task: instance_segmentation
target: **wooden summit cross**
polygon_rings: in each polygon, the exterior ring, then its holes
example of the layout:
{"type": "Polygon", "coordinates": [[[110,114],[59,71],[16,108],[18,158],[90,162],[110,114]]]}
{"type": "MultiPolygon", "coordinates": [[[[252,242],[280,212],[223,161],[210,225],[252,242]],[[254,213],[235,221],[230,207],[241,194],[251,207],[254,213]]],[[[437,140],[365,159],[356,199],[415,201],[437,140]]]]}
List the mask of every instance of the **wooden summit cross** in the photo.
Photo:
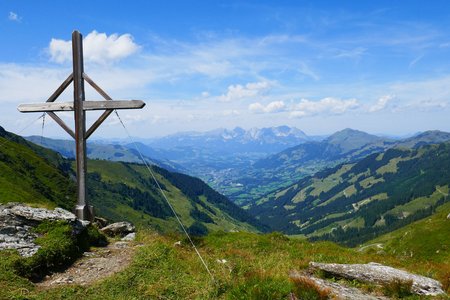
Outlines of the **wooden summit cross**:
{"type": "Polygon", "coordinates": [[[93,220],[94,216],[93,207],[88,205],[86,189],[86,173],[87,169],[86,148],[86,141],[92,134],[115,109],[139,109],[144,107],[145,103],[140,100],[113,100],[93,81],[84,73],[83,58],[82,35],[77,31],[73,31],[72,38],[73,72],[50,97],[45,103],[35,104],[22,104],[18,106],[18,110],[23,113],[34,112],[45,112],[51,117],[70,135],[75,139],[76,149],[77,181],[77,203],[75,207],[75,213],[78,218],[84,220],[93,220]],[[85,101],[84,81],[88,82],[106,101],[85,101]],[[74,111],[75,127],[75,132],[68,126],[54,113],[57,111],[74,111]],[[54,103],[59,96],[73,81],[74,89],[74,98],[73,102],[59,103],[54,103]],[[90,127],[86,132],[86,110],[105,110],[103,114],[90,127]]]}

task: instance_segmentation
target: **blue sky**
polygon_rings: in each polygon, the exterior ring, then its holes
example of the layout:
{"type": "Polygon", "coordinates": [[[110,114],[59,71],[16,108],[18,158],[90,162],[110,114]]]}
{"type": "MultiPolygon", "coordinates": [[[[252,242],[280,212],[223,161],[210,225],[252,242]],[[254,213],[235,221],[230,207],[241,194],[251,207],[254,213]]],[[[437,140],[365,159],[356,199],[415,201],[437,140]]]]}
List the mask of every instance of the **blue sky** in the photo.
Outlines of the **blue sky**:
{"type": "MultiPolygon", "coordinates": [[[[450,130],[450,4],[446,1],[232,1],[166,1],[160,4],[153,1],[76,1],[13,1],[1,0],[0,5],[0,28],[2,35],[0,54],[0,125],[15,133],[38,116],[19,114],[16,109],[19,103],[44,102],[71,71],[69,40],[74,29],[80,30],[85,38],[85,71],[115,99],[144,99],[148,104],[143,110],[119,112],[134,136],[149,137],[189,130],[204,131],[220,127],[232,128],[239,126],[246,128],[285,125],[295,126],[310,134],[327,134],[348,127],[375,133],[402,135],[430,129],[450,130]]],[[[112,117],[96,132],[96,137],[119,137],[123,135],[116,119],[112,117]]],[[[45,135],[65,137],[65,133],[51,121],[47,121],[45,135]]],[[[22,134],[40,134],[41,125],[37,122],[22,134]]],[[[101,98],[87,89],[87,98],[94,100],[101,98]]],[[[70,101],[70,90],[61,96],[61,101],[70,101]]],[[[71,124],[71,115],[65,112],[62,117],[71,124]]],[[[96,117],[89,113],[90,123],[96,117]]]]}

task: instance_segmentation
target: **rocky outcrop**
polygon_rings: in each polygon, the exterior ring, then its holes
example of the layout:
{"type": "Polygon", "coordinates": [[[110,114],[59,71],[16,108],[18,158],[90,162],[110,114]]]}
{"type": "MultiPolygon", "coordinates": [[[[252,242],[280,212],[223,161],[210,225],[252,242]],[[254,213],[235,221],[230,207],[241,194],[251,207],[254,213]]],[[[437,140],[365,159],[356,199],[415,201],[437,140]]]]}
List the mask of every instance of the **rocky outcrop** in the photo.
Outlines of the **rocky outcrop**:
{"type": "Polygon", "coordinates": [[[356,288],[352,287],[345,286],[341,284],[336,282],[332,282],[319,278],[307,274],[307,276],[296,271],[291,271],[289,275],[290,278],[295,280],[296,279],[306,278],[313,281],[316,285],[322,289],[328,290],[333,298],[334,299],[347,299],[370,300],[386,300],[389,299],[383,296],[375,295],[371,295],[363,292],[356,288]]]}
{"type": "Polygon", "coordinates": [[[19,203],[9,203],[4,205],[0,205],[0,250],[9,249],[14,249],[18,250],[19,254],[25,257],[31,256],[37,252],[40,246],[33,243],[38,236],[31,230],[45,220],[55,221],[60,220],[65,221],[72,225],[75,234],[79,234],[89,222],[79,221],[74,214],[61,208],[55,208],[54,210],[50,210],[42,208],[35,208],[19,203]]]}
{"type": "Polygon", "coordinates": [[[362,264],[330,264],[311,262],[309,267],[313,269],[318,269],[334,276],[340,277],[352,280],[355,279],[361,281],[370,283],[383,284],[390,283],[395,280],[408,281],[412,281],[412,292],[421,295],[430,295],[435,296],[441,294],[445,294],[440,283],[434,279],[414,274],[387,266],[376,263],[362,264]]]}
{"type": "Polygon", "coordinates": [[[113,223],[101,229],[102,232],[107,235],[110,236],[114,237],[115,236],[119,236],[124,237],[131,233],[135,232],[135,226],[128,222],[116,222],[118,223],[113,223]]]}

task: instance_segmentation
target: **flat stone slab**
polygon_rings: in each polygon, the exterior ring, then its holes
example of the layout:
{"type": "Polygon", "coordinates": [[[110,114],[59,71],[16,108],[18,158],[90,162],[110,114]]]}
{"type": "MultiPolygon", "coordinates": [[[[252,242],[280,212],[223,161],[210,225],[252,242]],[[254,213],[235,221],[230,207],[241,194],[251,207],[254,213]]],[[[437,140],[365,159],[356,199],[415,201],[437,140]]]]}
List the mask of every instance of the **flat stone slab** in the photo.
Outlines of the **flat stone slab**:
{"type": "Polygon", "coordinates": [[[412,280],[412,292],[421,295],[429,295],[434,296],[444,294],[441,283],[436,280],[427,277],[414,274],[387,266],[376,263],[360,264],[337,264],[329,263],[331,264],[311,262],[309,268],[321,270],[329,274],[352,280],[354,279],[365,282],[371,283],[382,284],[389,283],[397,279],[404,281],[412,280]]]}
{"type": "Polygon", "coordinates": [[[76,216],[72,213],[68,211],[61,208],[55,208],[54,210],[50,210],[42,208],[35,208],[20,204],[17,204],[10,208],[10,212],[15,215],[26,219],[32,221],[36,221],[41,222],[45,220],[52,220],[54,221],[59,220],[63,220],[69,222],[76,222],[76,216]]]}
{"type": "Polygon", "coordinates": [[[36,226],[45,220],[55,221],[60,220],[65,221],[72,225],[75,234],[77,234],[83,230],[83,226],[88,225],[78,220],[74,214],[61,208],[56,208],[52,210],[31,207],[20,203],[9,203],[4,205],[0,205],[0,250],[11,249],[16,249],[21,256],[28,257],[34,255],[40,247],[34,243],[37,235],[31,230],[36,226]]]}
{"type": "Polygon", "coordinates": [[[318,286],[324,289],[329,290],[334,298],[332,299],[345,299],[345,300],[349,299],[355,300],[353,299],[364,300],[388,300],[389,298],[382,296],[372,295],[364,293],[356,288],[345,286],[339,283],[335,282],[330,282],[326,280],[315,277],[310,275],[306,276],[296,271],[290,271],[289,277],[293,279],[298,278],[306,278],[311,280],[318,286]]]}

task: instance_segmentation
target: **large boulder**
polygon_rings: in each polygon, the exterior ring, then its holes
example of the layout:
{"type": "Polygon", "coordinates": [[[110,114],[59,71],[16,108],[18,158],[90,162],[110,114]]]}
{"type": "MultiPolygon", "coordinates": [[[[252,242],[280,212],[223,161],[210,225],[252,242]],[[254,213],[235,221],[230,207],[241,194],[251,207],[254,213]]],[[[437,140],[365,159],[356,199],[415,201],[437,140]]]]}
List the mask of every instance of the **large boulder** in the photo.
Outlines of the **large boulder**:
{"type": "Polygon", "coordinates": [[[132,224],[128,222],[116,222],[118,223],[113,223],[105,227],[101,228],[101,231],[105,234],[112,237],[117,236],[119,236],[124,237],[130,233],[136,232],[135,231],[135,226],[132,224]]]}
{"type": "Polygon", "coordinates": [[[358,289],[353,287],[345,286],[337,282],[332,282],[319,278],[315,277],[311,275],[307,275],[300,273],[296,271],[290,271],[289,276],[292,280],[300,280],[305,279],[310,281],[314,283],[317,287],[330,293],[333,299],[347,299],[370,300],[388,300],[388,298],[383,296],[366,294],[368,292],[363,292],[358,289]]]}
{"type": "Polygon", "coordinates": [[[354,279],[365,282],[380,284],[385,284],[393,282],[395,280],[408,281],[412,281],[412,292],[421,295],[429,295],[434,296],[444,294],[441,283],[433,279],[426,277],[414,274],[387,266],[376,263],[360,264],[337,264],[329,263],[331,264],[311,262],[309,267],[313,269],[318,269],[334,276],[345,278],[352,280],[354,279]]]}
{"type": "Polygon", "coordinates": [[[61,208],[56,208],[52,210],[31,207],[20,203],[9,203],[4,205],[0,205],[0,250],[10,249],[14,249],[18,250],[19,254],[25,257],[31,256],[37,252],[40,246],[33,243],[38,236],[31,230],[42,222],[46,220],[55,221],[60,220],[65,221],[72,225],[74,234],[79,234],[88,223],[78,220],[74,214],[61,208]]]}

